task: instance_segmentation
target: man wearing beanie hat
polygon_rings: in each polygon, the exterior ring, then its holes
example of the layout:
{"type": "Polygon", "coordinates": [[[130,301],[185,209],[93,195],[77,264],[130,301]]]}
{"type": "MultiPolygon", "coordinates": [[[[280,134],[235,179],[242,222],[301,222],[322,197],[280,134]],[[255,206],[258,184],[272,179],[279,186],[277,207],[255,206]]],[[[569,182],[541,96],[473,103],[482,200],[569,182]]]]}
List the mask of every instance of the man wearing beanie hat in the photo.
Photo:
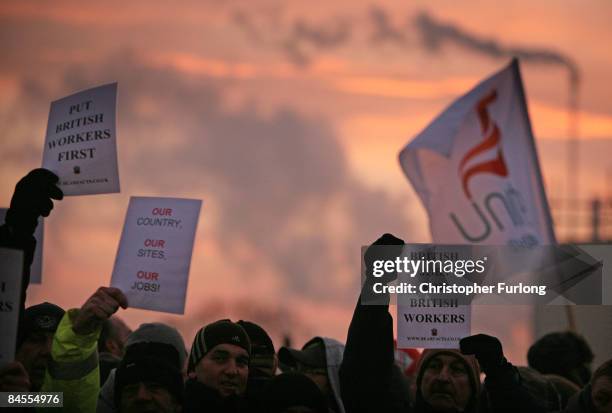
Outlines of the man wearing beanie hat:
{"type": "Polygon", "coordinates": [[[29,377],[30,387],[29,391],[40,391],[44,380],[45,374],[51,355],[52,340],[56,330],[65,311],[57,305],[46,302],[27,308],[23,313],[19,324],[17,344],[16,361],[22,364],[29,377]]]}
{"type": "Polygon", "coordinates": [[[116,371],[114,383],[115,390],[114,392],[115,404],[119,413],[141,413],[150,412],[171,413],[180,412],[182,408],[183,384],[181,372],[177,367],[179,355],[174,347],[168,344],[149,342],[135,343],[128,348],[124,357],[116,371]]]}
{"type": "Polygon", "coordinates": [[[247,402],[244,396],[247,384],[251,351],[251,342],[245,330],[238,324],[225,319],[210,324],[199,330],[194,339],[189,358],[188,365],[189,379],[186,384],[184,402],[184,412],[195,412],[204,410],[208,412],[236,412],[247,411],[247,402]]]}
{"type": "MultiPolygon", "coordinates": [[[[160,322],[154,322],[152,323],[142,323],[136,330],[131,333],[126,342],[126,353],[134,346],[144,343],[149,344],[156,344],[156,343],[168,345],[174,348],[178,355],[176,367],[184,377],[186,374],[186,367],[187,353],[185,349],[185,345],[182,337],[176,328],[160,322]]],[[[103,385],[98,397],[98,403],[96,411],[99,413],[111,413],[116,412],[114,390],[116,369],[112,369],[106,381],[103,385]]]]}
{"type": "Polygon", "coordinates": [[[477,407],[481,389],[479,376],[480,370],[476,359],[472,356],[467,356],[456,350],[448,349],[441,350],[427,349],[423,354],[417,367],[415,412],[475,412],[477,407]]]}

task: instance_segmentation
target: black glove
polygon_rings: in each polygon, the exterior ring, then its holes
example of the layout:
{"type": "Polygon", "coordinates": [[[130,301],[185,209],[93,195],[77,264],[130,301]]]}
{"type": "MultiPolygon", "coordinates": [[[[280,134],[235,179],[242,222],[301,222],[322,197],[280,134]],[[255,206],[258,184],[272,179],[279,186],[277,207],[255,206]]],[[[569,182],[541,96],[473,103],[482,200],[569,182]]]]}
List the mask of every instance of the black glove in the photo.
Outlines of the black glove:
{"type": "Polygon", "coordinates": [[[374,262],[378,260],[395,260],[395,258],[401,255],[402,249],[405,242],[391,234],[386,233],[375,241],[366,251],[364,255],[364,262],[366,269],[366,279],[371,282],[380,282],[384,284],[394,281],[397,277],[397,272],[384,273],[381,278],[373,276],[374,262]]]}
{"type": "Polygon", "coordinates": [[[31,236],[36,228],[39,216],[47,217],[54,206],[51,199],[61,200],[63,197],[63,193],[56,185],[59,179],[55,174],[48,170],[40,168],[33,170],[29,173],[17,183],[5,221],[14,235],[20,237],[31,236]]]}
{"type": "Polygon", "coordinates": [[[460,348],[462,353],[468,355],[474,355],[484,373],[488,376],[497,372],[507,364],[508,364],[504,356],[501,342],[495,337],[483,334],[479,334],[460,339],[460,348]]]}

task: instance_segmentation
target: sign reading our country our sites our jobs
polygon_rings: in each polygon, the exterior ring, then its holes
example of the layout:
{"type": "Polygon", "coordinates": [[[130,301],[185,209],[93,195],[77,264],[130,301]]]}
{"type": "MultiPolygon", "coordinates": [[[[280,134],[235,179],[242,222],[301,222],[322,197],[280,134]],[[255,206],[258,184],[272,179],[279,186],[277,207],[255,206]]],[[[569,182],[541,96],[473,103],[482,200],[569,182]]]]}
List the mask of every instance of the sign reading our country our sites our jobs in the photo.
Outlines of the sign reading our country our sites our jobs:
{"type": "Polygon", "coordinates": [[[116,105],[117,83],[112,83],[83,91],[63,98],[51,103],[43,154],[43,168],[50,170],[59,176],[59,185],[65,195],[79,195],[109,193],[116,193],[120,191],[116,142],[116,105]]]}
{"type": "Polygon", "coordinates": [[[202,200],[147,197],[132,197],[129,204],[112,275],[111,286],[121,289],[126,296],[130,307],[180,314],[184,313],[186,293],[193,246],[202,200]]]}

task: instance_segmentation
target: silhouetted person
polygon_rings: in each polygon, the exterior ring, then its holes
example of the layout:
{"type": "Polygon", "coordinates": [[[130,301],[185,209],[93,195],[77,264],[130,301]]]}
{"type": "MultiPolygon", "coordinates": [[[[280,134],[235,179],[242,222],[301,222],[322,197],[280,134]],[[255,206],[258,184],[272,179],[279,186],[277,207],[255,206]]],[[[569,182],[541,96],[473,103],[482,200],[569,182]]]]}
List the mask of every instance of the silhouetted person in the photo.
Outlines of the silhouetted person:
{"type": "Polygon", "coordinates": [[[24,252],[21,304],[21,312],[25,307],[25,298],[30,279],[30,270],[36,246],[36,241],[33,235],[38,223],[39,216],[47,217],[53,208],[52,199],[61,200],[64,193],[57,187],[58,177],[50,171],[43,169],[34,169],[17,183],[9,208],[6,214],[4,225],[0,226],[0,247],[18,249],[24,252]]]}
{"type": "Polygon", "coordinates": [[[594,356],[589,345],[583,337],[575,333],[567,331],[568,332],[555,332],[547,334],[535,342],[530,348],[527,355],[529,367],[533,368],[543,374],[555,374],[564,377],[582,387],[589,382],[591,374],[591,366],[594,356]]]}

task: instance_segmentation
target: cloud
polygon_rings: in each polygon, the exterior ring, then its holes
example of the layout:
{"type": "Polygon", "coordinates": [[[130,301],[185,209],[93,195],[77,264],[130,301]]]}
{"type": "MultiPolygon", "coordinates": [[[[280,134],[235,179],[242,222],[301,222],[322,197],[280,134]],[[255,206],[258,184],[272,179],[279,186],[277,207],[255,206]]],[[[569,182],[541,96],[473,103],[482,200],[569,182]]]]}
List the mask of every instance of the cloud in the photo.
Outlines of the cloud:
{"type": "MultiPolygon", "coordinates": [[[[180,196],[205,199],[203,219],[212,220],[212,234],[206,234],[228,254],[227,260],[238,260],[243,266],[240,276],[268,282],[271,277],[281,277],[284,293],[322,301],[353,304],[358,286],[360,245],[373,241],[382,232],[408,233],[409,225],[404,209],[406,201],[363,185],[349,168],[344,150],[327,120],[308,118],[287,107],[264,117],[254,103],[231,111],[224,109],[224,80],[186,76],[172,69],[153,67],[131,51],[124,51],[93,67],[77,63],[61,73],[50,74],[60,82],[54,89],[66,94],[111,80],[118,80],[118,142],[123,195],[139,195],[180,196]],[[242,262],[231,245],[248,245],[258,263],[242,262]],[[263,273],[262,267],[270,269],[269,273],[263,273]]],[[[71,213],[57,213],[55,223],[67,230],[61,243],[69,251],[79,250],[70,231],[85,225],[75,221],[88,214],[66,207],[71,213]]],[[[23,102],[52,93],[31,87],[21,89],[23,102]]],[[[203,274],[204,269],[194,265],[191,283],[212,282],[211,274],[203,274]]],[[[108,222],[102,221],[97,225],[92,221],[90,235],[94,241],[96,231],[103,231],[108,222]]],[[[122,222],[123,216],[116,204],[108,209],[116,215],[113,222],[122,222]]],[[[39,114],[36,120],[44,124],[47,119],[39,114]]],[[[79,198],[81,208],[87,202],[79,198]]]]}

